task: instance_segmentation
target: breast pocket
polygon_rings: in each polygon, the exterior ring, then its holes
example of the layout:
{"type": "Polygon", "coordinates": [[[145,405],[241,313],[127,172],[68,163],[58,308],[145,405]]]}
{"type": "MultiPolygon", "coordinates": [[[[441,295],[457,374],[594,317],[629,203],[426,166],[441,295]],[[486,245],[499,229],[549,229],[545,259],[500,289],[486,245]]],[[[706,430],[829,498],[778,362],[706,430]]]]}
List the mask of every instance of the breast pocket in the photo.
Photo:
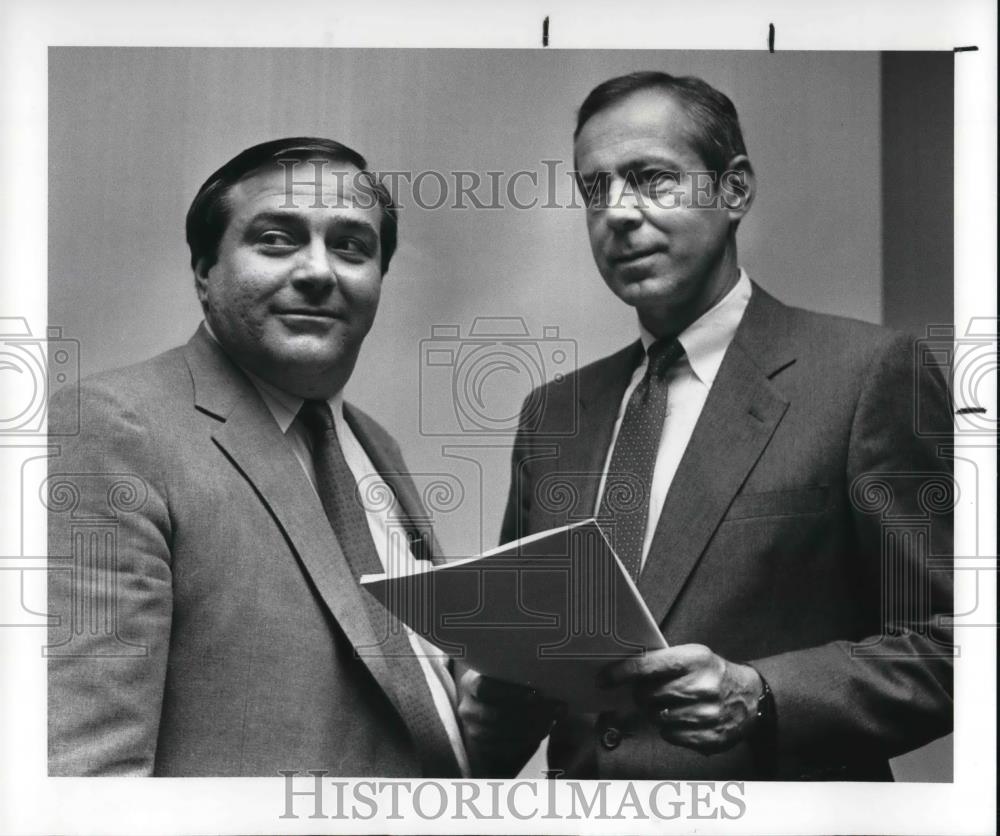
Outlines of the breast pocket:
{"type": "Polygon", "coordinates": [[[812,486],[794,489],[740,494],[735,497],[723,521],[727,521],[766,517],[786,517],[821,513],[828,509],[831,501],[832,491],[831,486],[812,486]]]}

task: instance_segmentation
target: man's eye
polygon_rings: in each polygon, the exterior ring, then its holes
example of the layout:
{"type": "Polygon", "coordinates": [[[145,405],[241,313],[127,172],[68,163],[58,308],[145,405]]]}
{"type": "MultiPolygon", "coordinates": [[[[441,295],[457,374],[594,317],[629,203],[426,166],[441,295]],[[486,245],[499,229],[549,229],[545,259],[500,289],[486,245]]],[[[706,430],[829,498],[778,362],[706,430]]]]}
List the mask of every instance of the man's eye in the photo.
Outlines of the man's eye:
{"type": "Polygon", "coordinates": [[[651,193],[661,193],[676,188],[679,182],[679,174],[675,171],[659,168],[649,168],[641,171],[637,176],[638,183],[651,193]]]}
{"type": "Polygon", "coordinates": [[[279,230],[267,230],[259,235],[257,239],[258,243],[266,247],[283,248],[294,246],[295,242],[294,238],[286,232],[279,230]]]}
{"type": "Polygon", "coordinates": [[[356,256],[367,256],[371,255],[371,248],[366,241],[353,237],[338,239],[334,244],[333,249],[340,253],[356,256]]]}

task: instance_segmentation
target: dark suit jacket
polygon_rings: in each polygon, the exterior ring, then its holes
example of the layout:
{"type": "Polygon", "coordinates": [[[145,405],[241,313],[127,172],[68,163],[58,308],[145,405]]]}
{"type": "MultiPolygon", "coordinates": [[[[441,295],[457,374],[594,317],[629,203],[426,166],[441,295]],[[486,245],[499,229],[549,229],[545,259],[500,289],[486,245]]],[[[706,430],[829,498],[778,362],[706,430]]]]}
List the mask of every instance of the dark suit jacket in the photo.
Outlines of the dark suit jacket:
{"type": "MultiPolygon", "coordinates": [[[[772,687],[777,710],[776,749],[762,753],[745,744],[711,757],[665,743],[640,715],[571,716],[554,727],[549,744],[550,765],[577,777],[889,779],[886,759],[946,733],[951,728],[951,648],[935,616],[951,609],[951,466],[936,450],[941,439],[918,436],[914,430],[917,398],[928,422],[951,441],[950,405],[943,381],[916,366],[912,339],[876,326],[786,307],[755,286],[745,315],[728,350],[665,501],[638,587],[669,644],[698,643],[733,661],[752,663],[772,687]]],[[[551,384],[541,393],[542,419],[534,433],[522,428],[515,446],[510,494],[501,541],[592,516],[613,426],[626,386],[642,352],[639,343],[580,370],[571,384],[551,384]],[[576,422],[578,432],[567,439],[550,435],[576,422]]]]}
{"type": "MultiPolygon", "coordinates": [[[[457,768],[416,657],[386,659],[376,651],[357,655],[356,649],[377,648],[378,636],[318,498],[254,386],[202,329],[188,344],[133,367],[89,378],[79,389],[58,392],[51,405],[53,419],[79,406],[81,434],[67,441],[52,460],[49,479],[50,555],[67,570],[50,572],[50,610],[58,619],[51,628],[49,655],[49,766],[51,774],[276,775],[278,770],[326,769],[334,776],[456,775],[457,768]],[[400,705],[401,689],[417,689],[417,705],[436,721],[423,724],[400,705]]],[[[404,511],[420,515],[420,501],[394,441],[371,418],[348,406],[345,414],[373,463],[394,487],[404,511]]]]}

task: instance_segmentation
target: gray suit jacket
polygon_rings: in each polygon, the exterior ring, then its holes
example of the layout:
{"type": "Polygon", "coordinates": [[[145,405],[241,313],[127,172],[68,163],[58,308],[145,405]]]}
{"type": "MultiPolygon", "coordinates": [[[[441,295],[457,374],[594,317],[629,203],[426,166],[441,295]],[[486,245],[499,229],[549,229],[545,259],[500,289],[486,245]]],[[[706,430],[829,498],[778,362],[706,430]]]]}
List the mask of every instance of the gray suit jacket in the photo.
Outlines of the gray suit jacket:
{"type": "MultiPolygon", "coordinates": [[[[58,571],[50,572],[50,611],[55,616],[49,646],[49,766],[51,774],[276,775],[279,770],[323,769],[342,776],[457,775],[457,767],[416,657],[385,659],[361,595],[318,498],[255,387],[201,328],[188,344],[130,368],[99,375],[53,397],[52,420],[79,408],[81,433],[65,442],[51,462],[49,482],[49,552],[58,571]],[[417,691],[416,705],[428,723],[404,709],[398,696],[403,688],[417,691]]],[[[421,503],[394,441],[371,419],[347,405],[345,415],[373,463],[393,487],[404,510],[420,519],[421,503]]]]}
{"type": "MultiPolygon", "coordinates": [[[[950,638],[937,616],[951,612],[951,464],[937,444],[950,444],[952,420],[944,381],[917,365],[912,338],[868,324],[787,307],[755,286],[746,314],[728,350],[665,501],[638,588],[670,644],[698,643],[733,661],[751,662],[772,686],[777,709],[777,745],[762,753],[742,744],[721,755],[705,756],[661,741],[654,727],[637,714],[571,715],[553,729],[549,751],[550,765],[578,777],[889,779],[886,759],[946,733],[952,723],[950,638]],[[923,420],[939,437],[916,433],[917,402],[923,420]]],[[[642,350],[638,343],[580,370],[574,382],[550,384],[531,404],[542,409],[538,426],[522,428],[514,449],[511,489],[501,537],[504,541],[594,515],[599,482],[619,405],[642,350]],[[577,432],[566,439],[551,434],[575,423],[577,432]]]]}

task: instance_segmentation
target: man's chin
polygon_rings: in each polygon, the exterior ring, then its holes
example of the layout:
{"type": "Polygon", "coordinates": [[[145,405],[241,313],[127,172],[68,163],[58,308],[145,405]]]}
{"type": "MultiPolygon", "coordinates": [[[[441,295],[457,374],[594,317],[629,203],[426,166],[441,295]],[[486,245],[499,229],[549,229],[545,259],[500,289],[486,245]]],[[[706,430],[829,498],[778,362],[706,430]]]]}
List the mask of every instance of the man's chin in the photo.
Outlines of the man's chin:
{"type": "Polygon", "coordinates": [[[342,343],[332,344],[328,342],[298,338],[284,341],[281,346],[270,351],[258,352],[251,358],[246,358],[240,363],[266,382],[284,391],[303,396],[315,397],[333,393],[316,392],[333,387],[335,391],[344,385],[352,372],[357,354],[342,343]],[[308,396],[301,393],[304,386],[309,391],[308,396]]]}
{"type": "Polygon", "coordinates": [[[642,309],[648,307],[659,309],[668,308],[676,301],[677,289],[673,282],[660,276],[618,279],[614,288],[615,293],[622,301],[631,306],[642,309]]]}
{"type": "Polygon", "coordinates": [[[332,326],[328,323],[323,327],[284,329],[277,329],[267,336],[268,353],[274,356],[283,358],[286,362],[313,365],[320,363],[336,363],[340,357],[347,353],[353,340],[352,335],[342,322],[334,320],[332,326]]]}
{"type": "Polygon", "coordinates": [[[327,346],[314,346],[304,345],[291,347],[280,355],[278,367],[298,376],[319,376],[352,369],[358,352],[347,352],[342,345],[333,350],[327,346]]]}

